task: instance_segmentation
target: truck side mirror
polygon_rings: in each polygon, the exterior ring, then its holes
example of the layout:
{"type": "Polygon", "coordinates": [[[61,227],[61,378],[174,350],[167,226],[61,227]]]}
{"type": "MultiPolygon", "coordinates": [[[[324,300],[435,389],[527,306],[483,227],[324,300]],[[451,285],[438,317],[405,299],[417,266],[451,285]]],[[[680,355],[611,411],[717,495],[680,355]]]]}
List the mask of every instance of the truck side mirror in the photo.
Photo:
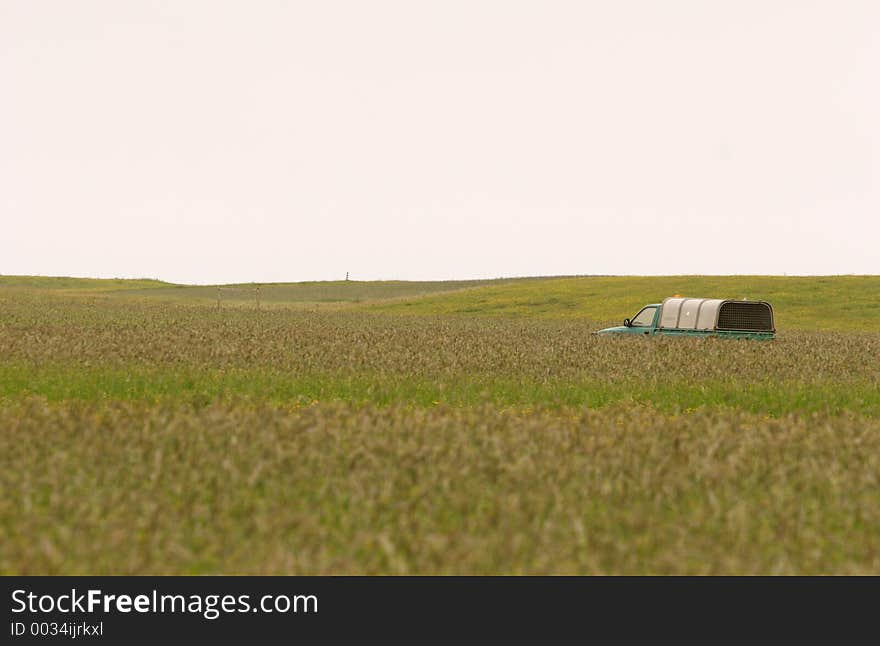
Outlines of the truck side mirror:
{"type": "Polygon", "coordinates": [[[631,322],[629,318],[625,318],[623,324],[626,327],[631,327],[631,322]]]}

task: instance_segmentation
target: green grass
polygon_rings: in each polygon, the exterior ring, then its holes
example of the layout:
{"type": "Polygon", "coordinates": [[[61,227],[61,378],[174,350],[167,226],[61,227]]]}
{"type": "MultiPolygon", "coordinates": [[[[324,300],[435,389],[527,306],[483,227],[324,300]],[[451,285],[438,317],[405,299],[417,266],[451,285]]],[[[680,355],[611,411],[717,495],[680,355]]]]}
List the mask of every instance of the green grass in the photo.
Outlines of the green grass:
{"type": "Polygon", "coordinates": [[[246,299],[217,308],[206,297],[213,288],[103,281],[3,277],[0,281],[0,554],[0,574],[361,573],[879,573],[880,342],[876,277],[797,278],[739,277],[522,279],[487,283],[353,283],[275,285],[270,307],[257,308],[246,299]],[[676,291],[685,294],[765,298],[775,304],[780,334],[772,343],[703,339],[594,337],[590,332],[676,291]]]}
{"type": "Polygon", "coordinates": [[[611,382],[591,376],[554,378],[516,377],[500,374],[466,374],[435,377],[363,372],[348,374],[328,371],[309,374],[291,373],[282,370],[237,368],[222,370],[134,365],[123,367],[7,364],[0,367],[0,397],[11,402],[35,394],[55,403],[70,400],[99,401],[181,401],[195,406],[222,400],[301,405],[318,402],[346,402],[427,407],[442,405],[469,407],[487,403],[517,409],[540,407],[579,407],[598,408],[620,403],[647,405],[659,411],[675,413],[705,409],[735,409],[779,417],[794,413],[857,414],[880,418],[880,393],[874,380],[853,378],[842,382],[826,380],[810,383],[790,379],[783,381],[766,379],[751,383],[734,378],[696,383],[687,379],[652,380],[622,379],[611,382]]]}

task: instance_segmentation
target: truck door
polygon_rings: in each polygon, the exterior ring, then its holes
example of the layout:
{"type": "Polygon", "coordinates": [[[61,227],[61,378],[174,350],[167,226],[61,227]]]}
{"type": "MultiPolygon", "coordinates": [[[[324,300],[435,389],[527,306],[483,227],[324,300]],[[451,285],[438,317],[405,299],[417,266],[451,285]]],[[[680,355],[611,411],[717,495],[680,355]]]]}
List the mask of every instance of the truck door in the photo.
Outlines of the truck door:
{"type": "Polygon", "coordinates": [[[633,332],[648,335],[652,334],[655,330],[655,321],[657,310],[657,306],[646,306],[636,316],[631,319],[630,326],[633,332]]]}

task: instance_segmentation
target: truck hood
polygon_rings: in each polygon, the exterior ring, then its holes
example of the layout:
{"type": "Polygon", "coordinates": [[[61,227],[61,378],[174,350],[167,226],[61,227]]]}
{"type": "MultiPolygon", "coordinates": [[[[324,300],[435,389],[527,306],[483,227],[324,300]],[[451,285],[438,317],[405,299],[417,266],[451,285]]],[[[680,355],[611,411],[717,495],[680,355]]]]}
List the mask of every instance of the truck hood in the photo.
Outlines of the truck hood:
{"type": "Polygon", "coordinates": [[[628,333],[630,329],[624,326],[614,326],[616,327],[611,327],[600,330],[594,333],[596,335],[610,335],[628,333]]]}

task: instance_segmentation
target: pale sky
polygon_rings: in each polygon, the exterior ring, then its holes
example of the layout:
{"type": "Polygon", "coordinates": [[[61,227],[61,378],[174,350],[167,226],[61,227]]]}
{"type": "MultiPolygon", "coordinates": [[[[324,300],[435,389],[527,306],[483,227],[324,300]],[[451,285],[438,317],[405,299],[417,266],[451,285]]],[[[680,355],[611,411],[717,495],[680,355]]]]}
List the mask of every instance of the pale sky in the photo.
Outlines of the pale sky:
{"type": "Polygon", "coordinates": [[[148,277],[187,283],[340,279],[437,279],[570,274],[798,274],[880,273],[880,3],[875,0],[670,0],[590,1],[440,0],[434,1],[0,0],[0,274],[148,277]]]}

